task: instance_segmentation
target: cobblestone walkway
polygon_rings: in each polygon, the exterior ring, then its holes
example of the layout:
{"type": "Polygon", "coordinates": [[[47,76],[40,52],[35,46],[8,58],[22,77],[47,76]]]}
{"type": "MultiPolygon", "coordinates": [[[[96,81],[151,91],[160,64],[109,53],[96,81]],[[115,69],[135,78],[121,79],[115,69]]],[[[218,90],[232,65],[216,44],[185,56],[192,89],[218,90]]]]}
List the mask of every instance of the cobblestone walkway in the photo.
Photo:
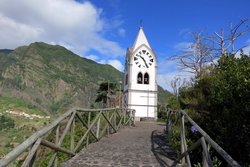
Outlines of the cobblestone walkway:
{"type": "Polygon", "coordinates": [[[69,166],[78,167],[108,167],[112,166],[131,167],[152,167],[173,166],[177,166],[173,163],[176,158],[176,154],[171,149],[169,145],[164,139],[164,130],[165,126],[158,123],[152,122],[136,122],[136,127],[131,127],[123,128],[117,133],[109,137],[105,137],[97,143],[91,144],[88,148],[83,150],[74,157],[61,166],[66,167],[71,167],[69,166]]]}

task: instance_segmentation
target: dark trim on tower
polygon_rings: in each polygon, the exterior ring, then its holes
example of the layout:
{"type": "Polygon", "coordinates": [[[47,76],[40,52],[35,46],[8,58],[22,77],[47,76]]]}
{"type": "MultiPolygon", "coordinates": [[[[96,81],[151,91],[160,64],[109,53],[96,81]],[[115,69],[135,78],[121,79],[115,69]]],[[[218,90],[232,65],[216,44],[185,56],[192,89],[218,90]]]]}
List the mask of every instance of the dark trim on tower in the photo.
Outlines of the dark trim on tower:
{"type": "Polygon", "coordinates": [[[157,107],[157,105],[147,105],[133,104],[128,104],[128,106],[138,106],[151,107],[157,107]]]}
{"type": "Polygon", "coordinates": [[[124,93],[131,92],[140,92],[149,93],[147,92],[152,93],[156,93],[154,94],[158,93],[158,91],[146,90],[130,89],[128,89],[124,91],[124,93]]]}

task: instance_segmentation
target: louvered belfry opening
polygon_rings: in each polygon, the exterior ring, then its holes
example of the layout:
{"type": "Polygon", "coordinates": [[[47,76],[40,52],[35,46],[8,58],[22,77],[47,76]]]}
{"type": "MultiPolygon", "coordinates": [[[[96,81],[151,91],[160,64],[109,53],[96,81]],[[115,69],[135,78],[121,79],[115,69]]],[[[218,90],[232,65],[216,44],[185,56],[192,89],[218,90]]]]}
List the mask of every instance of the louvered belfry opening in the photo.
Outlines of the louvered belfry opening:
{"type": "Polygon", "coordinates": [[[149,75],[150,74],[146,73],[144,75],[144,84],[149,84],[149,75]]]}
{"type": "Polygon", "coordinates": [[[137,82],[138,84],[142,84],[143,82],[143,76],[141,72],[139,72],[137,78],[137,82]]]}

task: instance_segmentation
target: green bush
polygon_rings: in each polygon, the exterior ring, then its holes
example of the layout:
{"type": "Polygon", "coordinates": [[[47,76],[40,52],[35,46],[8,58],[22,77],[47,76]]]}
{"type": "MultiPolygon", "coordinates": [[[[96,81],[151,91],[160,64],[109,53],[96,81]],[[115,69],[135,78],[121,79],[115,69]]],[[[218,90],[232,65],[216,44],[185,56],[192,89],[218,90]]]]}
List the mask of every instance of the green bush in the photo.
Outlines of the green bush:
{"type": "Polygon", "coordinates": [[[0,131],[4,129],[14,128],[15,127],[15,123],[14,120],[4,115],[1,115],[0,118],[0,131]]]}

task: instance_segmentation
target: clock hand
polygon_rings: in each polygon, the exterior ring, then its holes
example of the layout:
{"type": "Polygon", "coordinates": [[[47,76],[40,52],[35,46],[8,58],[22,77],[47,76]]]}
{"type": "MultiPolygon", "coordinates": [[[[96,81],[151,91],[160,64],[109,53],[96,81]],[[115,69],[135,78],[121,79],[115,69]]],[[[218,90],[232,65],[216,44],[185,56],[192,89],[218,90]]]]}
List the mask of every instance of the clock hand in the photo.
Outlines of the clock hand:
{"type": "Polygon", "coordinates": [[[147,68],[148,68],[148,66],[145,60],[141,55],[140,58],[142,58],[147,68]]]}

